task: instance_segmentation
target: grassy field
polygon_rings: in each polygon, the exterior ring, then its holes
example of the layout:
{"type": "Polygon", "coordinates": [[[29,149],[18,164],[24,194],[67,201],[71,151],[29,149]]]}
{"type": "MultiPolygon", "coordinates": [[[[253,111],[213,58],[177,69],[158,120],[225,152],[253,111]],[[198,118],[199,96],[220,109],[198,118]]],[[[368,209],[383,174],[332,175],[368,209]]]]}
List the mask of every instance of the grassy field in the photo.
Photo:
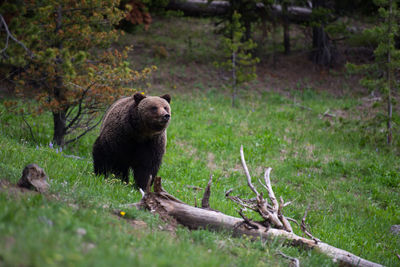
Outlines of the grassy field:
{"type": "MultiPolygon", "coordinates": [[[[253,177],[261,177],[266,167],[273,167],[271,178],[276,195],[294,203],[285,210],[285,216],[301,220],[305,209],[309,207],[307,221],[313,234],[325,242],[370,260],[389,266],[400,265],[399,258],[400,236],[389,233],[391,225],[400,224],[400,159],[396,149],[388,150],[365,132],[359,130],[362,101],[350,92],[340,96],[321,90],[324,86],[304,86],[300,82],[297,89],[263,90],[270,87],[262,78],[241,91],[239,108],[231,108],[231,101],[211,61],[218,60],[217,39],[208,20],[176,19],[156,20],[148,32],[140,32],[124,37],[123,43],[133,43],[137,48],[131,59],[134,64],[158,65],[159,72],[149,81],[152,85],[142,84],[150,95],[168,91],[172,96],[172,121],[168,130],[168,147],[159,175],[163,178],[165,190],[189,204],[199,200],[204,192],[193,190],[192,186],[204,188],[210,175],[214,175],[210,207],[237,217],[237,207],[225,198],[225,191],[233,187],[233,194],[251,198],[240,163],[239,148],[243,144],[247,162],[253,177]],[[160,57],[158,47],[165,47],[168,57],[160,57]],[[328,110],[337,117],[321,116],[328,110]],[[186,39],[191,36],[190,46],[186,39]]],[[[35,163],[44,168],[51,180],[51,193],[46,196],[33,193],[19,193],[5,185],[0,188],[0,266],[48,266],[52,265],[95,266],[287,266],[288,262],[275,254],[279,251],[300,259],[302,266],[334,266],[331,260],[314,252],[286,246],[279,241],[253,242],[245,238],[233,238],[227,233],[217,233],[204,230],[192,231],[178,227],[175,231],[150,213],[125,208],[124,204],[137,202],[141,195],[129,185],[93,175],[91,156],[91,147],[98,133],[98,129],[87,135],[74,145],[61,151],[48,147],[51,136],[51,116],[28,117],[36,139],[35,143],[22,119],[10,114],[0,104],[0,179],[14,183],[18,180],[25,165],[35,163]],[[113,215],[114,210],[126,211],[125,217],[113,215]],[[77,155],[79,159],[70,158],[65,155],[77,155]]],[[[346,81],[343,77],[343,90],[347,92],[346,81]]],[[[294,232],[301,233],[296,226],[294,232]]],[[[248,213],[248,217],[258,218],[248,213]]]]}

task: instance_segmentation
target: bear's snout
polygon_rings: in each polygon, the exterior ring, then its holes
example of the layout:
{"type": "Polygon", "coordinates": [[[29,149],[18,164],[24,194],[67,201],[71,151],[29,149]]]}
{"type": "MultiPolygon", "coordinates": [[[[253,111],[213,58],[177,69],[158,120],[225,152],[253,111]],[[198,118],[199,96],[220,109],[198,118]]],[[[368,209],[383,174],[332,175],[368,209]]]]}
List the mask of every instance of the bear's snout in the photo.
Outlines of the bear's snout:
{"type": "Polygon", "coordinates": [[[167,122],[168,120],[169,122],[170,116],[171,118],[170,114],[166,114],[163,116],[163,120],[167,122]]]}

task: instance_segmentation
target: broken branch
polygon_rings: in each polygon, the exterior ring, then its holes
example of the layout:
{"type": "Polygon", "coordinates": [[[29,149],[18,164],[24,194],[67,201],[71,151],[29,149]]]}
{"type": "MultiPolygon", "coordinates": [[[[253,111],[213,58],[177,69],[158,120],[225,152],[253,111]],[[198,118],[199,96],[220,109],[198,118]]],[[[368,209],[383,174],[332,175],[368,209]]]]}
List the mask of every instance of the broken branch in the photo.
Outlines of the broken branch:
{"type": "Polygon", "coordinates": [[[209,201],[210,196],[211,192],[211,191],[210,187],[211,189],[212,180],[213,176],[211,175],[210,174],[210,178],[209,180],[203,196],[202,203],[202,208],[210,208],[209,201]]]}
{"type": "Polygon", "coordinates": [[[251,181],[251,177],[245,161],[243,150],[243,146],[241,146],[240,149],[241,162],[246,176],[248,185],[253,192],[258,196],[259,194],[253,185],[251,181]]]}
{"type": "Polygon", "coordinates": [[[296,258],[295,258],[288,256],[280,251],[278,251],[277,254],[285,258],[290,260],[291,262],[292,263],[288,266],[293,267],[300,267],[300,261],[296,258]]]}

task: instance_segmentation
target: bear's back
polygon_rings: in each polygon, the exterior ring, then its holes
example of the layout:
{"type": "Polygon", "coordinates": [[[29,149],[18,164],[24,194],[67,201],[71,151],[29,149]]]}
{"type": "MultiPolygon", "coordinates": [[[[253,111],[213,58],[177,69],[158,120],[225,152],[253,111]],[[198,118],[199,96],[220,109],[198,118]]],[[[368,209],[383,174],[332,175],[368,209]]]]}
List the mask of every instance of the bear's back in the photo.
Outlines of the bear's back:
{"type": "Polygon", "coordinates": [[[126,117],[129,112],[128,112],[130,107],[134,104],[134,99],[131,97],[125,97],[118,100],[111,105],[106,112],[106,113],[103,118],[100,130],[100,135],[101,135],[106,132],[118,130],[118,128],[122,127],[125,123],[126,117]]]}

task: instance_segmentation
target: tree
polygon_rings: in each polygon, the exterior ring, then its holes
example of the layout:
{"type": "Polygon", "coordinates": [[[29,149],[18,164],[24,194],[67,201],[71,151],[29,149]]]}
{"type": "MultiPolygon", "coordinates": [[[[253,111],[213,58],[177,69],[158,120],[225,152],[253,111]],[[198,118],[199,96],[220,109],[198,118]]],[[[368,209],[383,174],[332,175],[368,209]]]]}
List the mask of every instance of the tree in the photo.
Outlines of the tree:
{"type": "MultiPolygon", "coordinates": [[[[123,18],[124,14],[118,7],[119,1],[98,0],[84,1],[65,0],[37,1],[26,0],[21,2],[7,1],[0,7],[0,14],[12,14],[8,24],[11,33],[30,50],[29,54],[17,43],[8,44],[2,51],[1,62],[13,65],[21,68],[20,74],[15,77],[16,87],[15,91],[17,96],[25,100],[26,104],[23,112],[39,114],[48,111],[52,113],[53,121],[53,143],[62,146],[78,139],[91,130],[99,123],[98,116],[100,111],[117,97],[128,92],[133,82],[148,75],[152,71],[148,67],[141,72],[132,70],[126,60],[130,48],[128,47],[120,51],[112,47],[112,42],[116,41],[121,34],[114,27],[123,18]],[[65,140],[68,135],[71,139],[65,140]]],[[[7,40],[8,36],[2,31],[0,37],[7,40]]],[[[9,108],[15,106],[15,102],[7,102],[9,108]]]]}
{"type": "Polygon", "coordinates": [[[256,44],[251,39],[244,41],[245,29],[240,22],[241,15],[235,11],[232,16],[231,22],[229,23],[225,29],[226,37],[223,37],[222,44],[224,55],[230,59],[216,64],[217,66],[223,68],[231,73],[232,101],[232,106],[236,106],[239,85],[245,82],[256,78],[256,74],[255,72],[256,68],[255,64],[259,62],[259,59],[251,54],[251,50],[255,48],[256,44]]]}
{"type": "Polygon", "coordinates": [[[311,23],[313,35],[312,40],[312,44],[313,50],[311,54],[311,60],[315,63],[324,66],[329,66],[333,65],[336,59],[337,55],[336,49],[332,43],[329,36],[325,30],[325,28],[331,16],[331,10],[327,8],[324,0],[312,0],[312,16],[311,23]]]}
{"type": "Polygon", "coordinates": [[[290,3],[290,1],[286,0],[282,0],[282,5],[281,3],[282,9],[282,19],[283,33],[284,53],[286,54],[290,54],[291,47],[290,46],[290,24],[288,14],[288,7],[290,3]]]}
{"type": "MultiPolygon", "coordinates": [[[[379,14],[382,20],[380,24],[367,31],[376,38],[378,45],[374,51],[375,58],[375,62],[371,64],[366,64],[358,66],[351,64],[347,64],[349,70],[364,74],[364,77],[360,80],[361,84],[368,88],[372,91],[376,91],[382,94],[383,98],[386,103],[386,115],[384,119],[386,122],[386,134],[387,144],[391,145],[393,141],[393,106],[394,100],[393,95],[398,93],[399,83],[398,79],[395,75],[400,69],[400,51],[395,48],[395,40],[394,40],[399,28],[397,23],[400,18],[400,14],[395,0],[376,0],[375,2],[379,7],[379,14]]],[[[376,119],[381,120],[378,115],[376,119]]]]}

